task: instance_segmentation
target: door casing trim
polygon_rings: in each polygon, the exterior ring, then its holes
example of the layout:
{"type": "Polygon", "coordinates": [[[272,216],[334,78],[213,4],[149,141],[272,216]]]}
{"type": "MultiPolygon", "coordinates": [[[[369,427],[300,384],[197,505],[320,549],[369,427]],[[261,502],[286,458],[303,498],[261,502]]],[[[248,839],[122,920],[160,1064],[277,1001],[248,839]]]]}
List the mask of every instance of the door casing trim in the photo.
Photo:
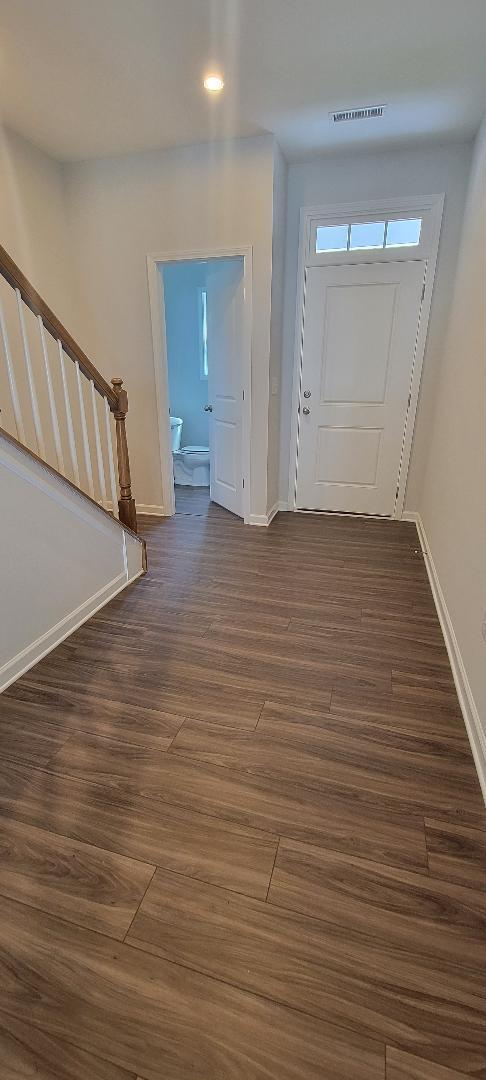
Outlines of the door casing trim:
{"type": "Polygon", "coordinates": [[[243,313],[243,330],[244,336],[242,386],[243,395],[242,406],[242,468],[245,481],[242,492],[242,502],[243,520],[245,524],[250,523],[251,483],[250,456],[252,424],[251,413],[252,304],[252,277],[253,245],[242,244],[228,248],[210,248],[152,253],[147,255],[147,267],[155,379],[163,516],[172,516],[175,512],[175,503],[170,436],[169,411],[168,368],[166,341],[163,277],[159,270],[165,263],[238,257],[243,258],[243,280],[244,290],[243,313]]]}
{"type": "MultiPolygon", "coordinates": [[[[296,512],[296,488],[298,457],[298,419],[300,407],[303,335],[305,308],[305,283],[308,261],[307,256],[311,226],[316,217],[323,218],[327,224],[339,223],[351,215],[370,215],[374,217],[394,213],[426,212],[430,221],[428,248],[424,251],[423,245],[418,259],[426,263],[423,300],[421,307],[411,375],[410,396],[403,433],[402,448],[397,483],[397,494],[391,518],[402,519],[420,388],[436,269],[445,193],[426,196],[415,196],[316,206],[302,207],[300,213],[296,311],[294,338],[294,349],[288,491],[288,509],[296,512]]],[[[344,260],[336,252],[336,260],[326,266],[353,265],[348,255],[344,260]]],[[[396,257],[402,261],[415,261],[406,257],[406,249],[402,248],[396,257]]],[[[356,262],[371,262],[370,257],[361,260],[357,254],[356,262]]]]}

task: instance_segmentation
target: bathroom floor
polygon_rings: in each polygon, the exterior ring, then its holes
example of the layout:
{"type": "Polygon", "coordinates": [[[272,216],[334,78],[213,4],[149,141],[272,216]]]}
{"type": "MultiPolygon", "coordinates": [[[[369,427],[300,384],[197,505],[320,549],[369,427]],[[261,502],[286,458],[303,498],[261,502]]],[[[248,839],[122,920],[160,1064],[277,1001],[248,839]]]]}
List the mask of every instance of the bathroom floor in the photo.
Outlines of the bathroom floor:
{"type": "Polygon", "coordinates": [[[179,485],[174,485],[176,508],[176,514],[204,516],[208,513],[211,504],[208,487],[194,487],[179,485]]]}

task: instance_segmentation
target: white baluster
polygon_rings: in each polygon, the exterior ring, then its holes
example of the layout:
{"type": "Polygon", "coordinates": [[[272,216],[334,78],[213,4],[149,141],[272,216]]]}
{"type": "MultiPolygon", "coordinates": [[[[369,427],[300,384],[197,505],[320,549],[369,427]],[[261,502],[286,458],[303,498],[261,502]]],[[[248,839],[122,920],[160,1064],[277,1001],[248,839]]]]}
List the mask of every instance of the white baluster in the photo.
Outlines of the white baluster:
{"type": "Polygon", "coordinates": [[[38,452],[40,457],[44,460],[46,459],[46,453],[38,402],[33,371],[23,308],[23,303],[20,290],[16,289],[16,293],[22,341],[27,372],[32,411],[38,452]]]}
{"type": "Polygon", "coordinates": [[[80,488],[80,477],[73,423],[69,394],[69,389],[67,381],[62,344],[58,338],[57,343],[58,347],[61,371],[68,437],[69,446],[74,478],[76,485],[80,488]]]}
{"type": "Polygon", "coordinates": [[[106,508],[107,497],[103,458],[96,400],[96,396],[97,392],[93,381],[91,381],[91,397],[96,450],[97,464],[102,506],[106,508]]]}
{"type": "Polygon", "coordinates": [[[81,423],[84,455],[88,484],[88,491],[93,500],[95,497],[94,484],[87,426],[81,377],[81,372],[78,361],[75,362],[81,423]]]}
{"type": "Polygon", "coordinates": [[[113,513],[116,518],[118,515],[118,499],[116,482],[112,438],[112,431],[110,423],[110,411],[107,399],[104,397],[105,422],[108,453],[110,484],[113,513]]]}
{"type": "Polygon", "coordinates": [[[51,374],[44,324],[41,316],[37,315],[45,370],[53,434],[58,469],[60,473],[64,475],[65,469],[56,404],[51,374]]]}
{"type": "Polygon", "coordinates": [[[18,440],[25,445],[26,441],[25,431],[22,417],[14,369],[3,308],[0,298],[0,324],[3,347],[6,362],[8,379],[13,410],[18,440]]]}

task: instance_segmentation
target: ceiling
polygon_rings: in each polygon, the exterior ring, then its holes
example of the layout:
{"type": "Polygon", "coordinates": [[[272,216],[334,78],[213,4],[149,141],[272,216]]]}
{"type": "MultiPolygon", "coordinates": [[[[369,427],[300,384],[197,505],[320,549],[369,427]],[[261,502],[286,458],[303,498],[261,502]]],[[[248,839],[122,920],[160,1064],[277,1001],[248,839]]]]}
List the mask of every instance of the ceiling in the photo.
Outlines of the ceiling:
{"type": "Polygon", "coordinates": [[[0,99],[3,121],[59,160],[72,160],[152,149],[265,132],[274,133],[289,160],[333,150],[436,138],[460,138],[474,135],[486,106],[486,0],[114,0],[0,0],[0,99]],[[385,118],[331,125],[328,114],[331,109],[387,103],[385,118]],[[212,69],[222,70],[227,85],[220,96],[212,99],[202,88],[202,76],[212,69]]]}

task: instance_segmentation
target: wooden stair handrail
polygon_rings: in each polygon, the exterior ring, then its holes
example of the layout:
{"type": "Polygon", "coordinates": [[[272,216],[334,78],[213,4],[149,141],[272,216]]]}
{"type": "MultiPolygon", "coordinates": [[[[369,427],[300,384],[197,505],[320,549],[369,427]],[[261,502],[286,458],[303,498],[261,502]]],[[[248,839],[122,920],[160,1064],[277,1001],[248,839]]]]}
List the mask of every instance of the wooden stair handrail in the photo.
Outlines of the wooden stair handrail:
{"type": "MultiPolygon", "coordinates": [[[[132,495],[129,457],[125,426],[125,421],[128,410],[128,397],[121,378],[114,378],[111,387],[28,280],[4,248],[0,244],[0,274],[16,292],[19,299],[19,315],[25,339],[26,335],[23,320],[22,301],[40,321],[41,339],[45,328],[59,344],[61,367],[63,371],[63,352],[76,364],[86,463],[91,484],[91,496],[94,492],[83,398],[79,377],[80,372],[90,381],[93,400],[97,446],[98,467],[103,473],[101,445],[94,396],[94,388],[105,399],[114,418],[115,424],[120,492],[118,508],[120,522],[136,533],[137,528],[136,505],[132,495]]],[[[38,410],[33,377],[31,381],[32,408],[38,410]]],[[[42,429],[39,421],[37,436],[38,445],[43,449],[42,429]]],[[[24,340],[24,353],[30,369],[30,358],[28,344],[24,340]]],[[[50,379],[48,360],[44,341],[44,350],[47,378],[50,379]]],[[[58,423],[54,405],[52,419],[58,423]]],[[[66,400],[66,409],[70,411],[69,404],[66,400]]]]}
{"type": "Polygon", "coordinates": [[[36,317],[40,315],[46,330],[50,333],[53,338],[60,341],[64,351],[71,360],[78,363],[81,370],[88,379],[93,382],[99,393],[108,400],[110,407],[113,412],[118,409],[118,394],[104,378],[28,280],[3,247],[0,244],[0,273],[14,289],[18,289],[24,302],[36,317]]]}

